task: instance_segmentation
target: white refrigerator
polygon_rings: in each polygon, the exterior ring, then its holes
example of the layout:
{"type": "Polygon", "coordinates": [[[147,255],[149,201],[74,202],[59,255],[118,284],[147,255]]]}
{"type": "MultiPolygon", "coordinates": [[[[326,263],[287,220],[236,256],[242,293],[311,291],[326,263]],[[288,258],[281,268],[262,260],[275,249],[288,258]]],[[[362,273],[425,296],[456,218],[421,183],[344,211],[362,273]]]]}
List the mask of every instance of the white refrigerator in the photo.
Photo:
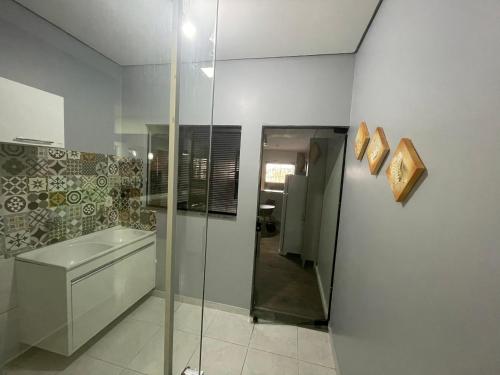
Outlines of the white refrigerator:
{"type": "Polygon", "coordinates": [[[279,254],[286,255],[287,253],[302,254],[303,246],[303,235],[305,216],[305,209],[307,186],[307,177],[300,175],[287,175],[285,180],[281,218],[279,254]]]}

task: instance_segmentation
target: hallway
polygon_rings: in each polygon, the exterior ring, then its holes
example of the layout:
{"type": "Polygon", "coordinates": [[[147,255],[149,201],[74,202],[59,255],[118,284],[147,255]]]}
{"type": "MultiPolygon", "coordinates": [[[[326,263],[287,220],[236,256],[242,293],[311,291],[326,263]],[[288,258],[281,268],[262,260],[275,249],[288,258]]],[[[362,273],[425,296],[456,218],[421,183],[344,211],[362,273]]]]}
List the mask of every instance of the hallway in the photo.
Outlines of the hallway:
{"type": "Polygon", "coordinates": [[[278,253],[279,241],[279,235],[262,238],[260,244],[260,253],[257,259],[255,284],[256,290],[256,297],[255,306],[260,309],[283,313],[305,320],[321,320],[325,318],[316,275],[313,266],[308,264],[304,269],[300,256],[290,254],[284,257],[278,253]]]}

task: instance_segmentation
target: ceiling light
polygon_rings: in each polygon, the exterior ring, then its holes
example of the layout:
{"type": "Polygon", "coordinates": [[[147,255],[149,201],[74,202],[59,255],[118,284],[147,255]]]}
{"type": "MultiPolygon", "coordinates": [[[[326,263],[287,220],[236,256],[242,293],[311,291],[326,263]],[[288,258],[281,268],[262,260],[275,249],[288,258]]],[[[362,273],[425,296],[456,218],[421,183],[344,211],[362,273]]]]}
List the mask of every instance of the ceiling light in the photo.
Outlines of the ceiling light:
{"type": "Polygon", "coordinates": [[[214,68],[212,67],[203,67],[205,68],[201,68],[201,69],[205,75],[209,78],[213,78],[214,76],[214,68]]]}
{"type": "Polygon", "coordinates": [[[148,158],[149,160],[153,160],[154,158],[154,157],[153,153],[149,152],[148,154],[148,158]]]}
{"type": "Polygon", "coordinates": [[[182,30],[185,36],[190,39],[193,39],[196,33],[196,28],[192,22],[188,20],[185,20],[182,26],[182,30]]]}

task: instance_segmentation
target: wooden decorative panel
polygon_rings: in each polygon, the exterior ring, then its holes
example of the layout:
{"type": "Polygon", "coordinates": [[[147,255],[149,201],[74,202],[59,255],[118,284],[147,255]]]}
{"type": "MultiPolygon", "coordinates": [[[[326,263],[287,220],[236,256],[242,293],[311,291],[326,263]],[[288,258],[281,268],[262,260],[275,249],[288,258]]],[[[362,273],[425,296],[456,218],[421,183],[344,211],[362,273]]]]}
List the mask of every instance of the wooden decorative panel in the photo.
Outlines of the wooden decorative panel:
{"type": "Polygon", "coordinates": [[[386,157],[389,152],[390,148],[386,138],[383,130],[381,127],[377,127],[373,135],[367,148],[367,156],[369,168],[372,175],[376,175],[378,173],[381,166],[386,157]]]}
{"type": "Polygon", "coordinates": [[[410,139],[406,138],[402,138],[394,153],[394,154],[386,171],[386,175],[393,192],[394,197],[397,202],[403,202],[406,198],[418,180],[425,170],[425,166],[418,155],[410,139]]]}
{"type": "Polygon", "coordinates": [[[367,127],[366,122],[362,121],[359,126],[355,141],[354,148],[355,146],[355,155],[357,159],[357,160],[361,160],[368,145],[370,139],[369,132],[367,127]]]}

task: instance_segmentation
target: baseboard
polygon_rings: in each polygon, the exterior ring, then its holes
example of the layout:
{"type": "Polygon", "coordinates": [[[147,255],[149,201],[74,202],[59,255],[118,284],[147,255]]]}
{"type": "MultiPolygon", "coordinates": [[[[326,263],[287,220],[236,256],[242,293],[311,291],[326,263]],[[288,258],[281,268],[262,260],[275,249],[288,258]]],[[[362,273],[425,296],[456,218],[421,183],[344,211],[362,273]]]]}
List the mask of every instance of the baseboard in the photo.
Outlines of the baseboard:
{"type": "MultiPolygon", "coordinates": [[[[205,307],[217,310],[246,316],[250,316],[250,310],[236,306],[205,300],[205,307]]],[[[191,297],[178,294],[174,294],[174,299],[175,301],[189,304],[199,306],[201,306],[201,299],[199,298],[191,297]]],[[[157,297],[164,298],[166,297],[166,293],[167,292],[155,289],[152,293],[152,295],[157,297]]]]}
{"type": "Polygon", "coordinates": [[[333,333],[331,327],[329,326],[328,328],[329,332],[330,344],[332,352],[334,359],[336,374],[337,375],[341,375],[341,372],[339,363],[337,355],[335,348],[333,337],[333,333]]]}
{"type": "Polygon", "coordinates": [[[317,278],[317,282],[319,287],[320,295],[322,303],[323,309],[326,318],[328,315],[328,304],[326,300],[319,272],[317,264],[314,265],[315,273],[317,278]]]}

